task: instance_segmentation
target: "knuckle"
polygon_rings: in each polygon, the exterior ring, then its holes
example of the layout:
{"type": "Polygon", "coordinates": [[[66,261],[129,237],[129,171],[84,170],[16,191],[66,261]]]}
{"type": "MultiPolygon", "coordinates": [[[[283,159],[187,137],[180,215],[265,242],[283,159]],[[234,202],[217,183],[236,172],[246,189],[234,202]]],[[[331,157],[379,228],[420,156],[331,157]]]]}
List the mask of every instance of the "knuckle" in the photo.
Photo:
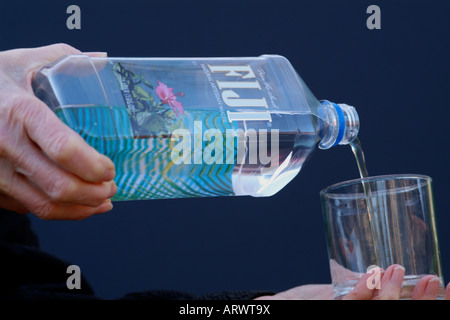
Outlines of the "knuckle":
{"type": "Polygon", "coordinates": [[[35,108],[30,108],[30,104],[31,106],[33,97],[31,97],[24,89],[13,90],[13,92],[9,96],[2,101],[2,106],[10,110],[12,116],[19,116],[13,118],[16,120],[23,120],[24,116],[29,116],[28,113],[35,108]],[[21,113],[25,112],[25,114],[21,113]]]}
{"type": "Polygon", "coordinates": [[[74,155],[75,151],[75,145],[70,135],[67,135],[61,132],[56,132],[53,136],[52,140],[48,144],[47,152],[52,159],[59,163],[63,163],[70,159],[74,155]]]}
{"type": "Polygon", "coordinates": [[[24,103],[23,100],[27,100],[22,97],[16,94],[12,94],[6,98],[4,95],[1,95],[0,100],[0,156],[5,156],[12,145],[16,145],[15,141],[19,138],[18,134],[16,131],[21,128],[21,117],[17,115],[17,109],[21,107],[24,103]]]}
{"type": "Polygon", "coordinates": [[[19,142],[26,138],[26,122],[35,122],[36,114],[40,114],[33,106],[33,101],[26,92],[14,90],[8,97],[4,97],[4,95],[0,95],[0,154],[4,156],[9,152],[7,151],[15,150],[20,143],[19,142]]]}
{"type": "Polygon", "coordinates": [[[45,201],[35,205],[34,206],[31,211],[35,215],[39,218],[43,220],[47,220],[52,219],[53,216],[55,212],[56,206],[51,202],[49,201],[45,201]]]}
{"type": "Polygon", "coordinates": [[[65,210],[59,206],[55,203],[50,201],[45,201],[37,204],[32,207],[31,211],[34,215],[42,220],[82,220],[92,215],[88,209],[83,207],[74,207],[69,210],[65,210]]]}
{"type": "Polygon", "coordinates": [[[0,188],[1,192],[8,195],[12,194],[12,189],[11,191],[14,181],[14,171],[10,168],[2,168],[2,170],[0,170],[0,188]]]}
{"type": "Polygon", "coordinates": [[[34,168],[35,170],[34,162],[27,148],[19,148],[15,150],[14,155],[12,158],[13,163],[15,164],[16,170],[17,171],[25,175],[30,175],[30,174],[29,170],[33,171],[34,168]]]}
{"type": "Polygon", "coordinates": [[[50,179],[46,186],[46,191],[48,195],[52,200],[57,201],[67,201],[76,194],[76,189],[73,183],[72,183],[66,179],[58,178],[53,178],[55,179],[50,179]]]}

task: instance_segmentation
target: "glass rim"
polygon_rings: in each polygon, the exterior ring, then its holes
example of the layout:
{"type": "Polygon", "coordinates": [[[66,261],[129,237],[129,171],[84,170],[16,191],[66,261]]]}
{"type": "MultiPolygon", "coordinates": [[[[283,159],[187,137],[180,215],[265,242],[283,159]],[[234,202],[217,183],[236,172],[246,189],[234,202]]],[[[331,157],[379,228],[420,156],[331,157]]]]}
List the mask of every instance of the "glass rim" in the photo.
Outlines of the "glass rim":
{"type": "MultiPolygon", "coordinates": [[[[432,182],[432,178],[429,176],[421,174],[385,174],[387,175],[368,176],[370,177],[353,179],[335,183],[326,187],[320,191],[321,198],[327,194],[331,194],[331,190],[353,185],[359,184],[363,184],[365,182],[381,181],[392,180],[402,180],[421,179],[428,182],[432,182]]],[[[335,192],[335,194],[345,195],[343,193],[335,192]]]]}

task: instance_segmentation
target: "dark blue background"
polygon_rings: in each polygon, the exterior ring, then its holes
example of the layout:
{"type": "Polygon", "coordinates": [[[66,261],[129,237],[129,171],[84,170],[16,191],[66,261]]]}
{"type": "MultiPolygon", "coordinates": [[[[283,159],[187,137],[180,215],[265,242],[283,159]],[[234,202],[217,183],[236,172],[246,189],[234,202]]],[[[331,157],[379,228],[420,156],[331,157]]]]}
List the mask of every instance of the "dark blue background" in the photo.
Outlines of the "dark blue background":
{"type": "MultiPolygon", "coordinates": [[[[450,280],[450,218],[447,201],[450,193],[449,138],[450,103],[448,99],[450,84],[450,6],[448,1],[326,1],[322,0],[298,1],[197,1],[136,1],[15,1],[0,0],[0,50],[65,42],[83,51],[107,51],[109,56],[144,57],[251,56],[274,53],[286,56],[318,98],[347,103],[356,106],[361,122],[360,136],[371,175],[395,173],[417,173],[429,175],[434,179],[434,193],[444,278],[450,280]],[[82,30],[68,30],[66,8],[71,4],[80,5],[82,30]],[[381,30],[368,30],[366,9],[372,3],[381,7],[381,30]]],[[[100,297],[115,298],[129,292],[150,289],[176,289],[199,293],[227,290],[254,289],[284,290],[301,284],[330,283],[324,225],[319,195],[321,189],[333,183],[358,177],[357,167],[349,146],[343,146],[325,151],[316,151],[297,178],[278,194],[269,198],[240,197],[167,200],[116,203],[112,212],[80,221],[43,221],[30,217],[44,250],[78,265],[100,297]]]]}

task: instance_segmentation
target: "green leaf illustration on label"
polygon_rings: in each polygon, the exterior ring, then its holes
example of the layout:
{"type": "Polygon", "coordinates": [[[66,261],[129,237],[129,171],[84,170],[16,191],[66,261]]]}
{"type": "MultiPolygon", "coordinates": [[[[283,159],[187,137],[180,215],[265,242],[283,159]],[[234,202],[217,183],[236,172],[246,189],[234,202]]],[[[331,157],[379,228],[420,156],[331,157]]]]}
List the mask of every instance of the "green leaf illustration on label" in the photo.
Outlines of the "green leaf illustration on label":
{"type": "Polygon", "coordinates": [[[150,112],[141,112],[137,113],[136,118],[137,122],[140,127],[145,129],[151,133],[162,133],[168,131],[167,129],[168,121],[165,117],[160,114],[153,114],[150,112]]]}
{"type": "Polygon", "coordinates": [[[173,88],[170,88],[161,81],[157,81],[158,85],[155,90],[151,83],[144,79],[143,75],[136,75],[133,71],[126,69],[120,62],[113,65],[113,71],[116,78],[119,83],[127,108],[134,133],[136,138],[151,135],[168,134],[172,129],[182,127],[179,120],[176,125],[172,124],[185,113],[182,103],[177,100],[177,96],[184,96],[183,92],[173,93],[173,88]],[[152,93],[153,89],[160,100],[157,104],[152,93]]]}

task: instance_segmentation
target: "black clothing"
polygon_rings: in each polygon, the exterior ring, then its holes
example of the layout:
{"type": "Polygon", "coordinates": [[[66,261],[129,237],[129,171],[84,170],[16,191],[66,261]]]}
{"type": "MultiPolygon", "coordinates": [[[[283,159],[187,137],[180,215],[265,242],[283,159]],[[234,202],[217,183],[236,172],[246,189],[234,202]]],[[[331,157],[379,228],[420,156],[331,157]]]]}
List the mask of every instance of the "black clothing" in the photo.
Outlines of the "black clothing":
{"type": "MultiPolygon", "coordinates": [[[[2,280],[0,287],[0,299],[28,299],[50,300],[83,299],[98,300],[93,290],[85,278],[81,277],[81,288],[69,290],[66,283],[68,277],[67,268],[71,263],[59,259],[40,250],[38,238],[31,228],[30,222],[27,216],[0,209],[0,273],[2,280]]],[[[147,291],[126,294],[120,300],[250,300],[263,295],[274,295],[272,291],[226,291],[201,295],[172,290],[151,290],[147,291]]]]}

